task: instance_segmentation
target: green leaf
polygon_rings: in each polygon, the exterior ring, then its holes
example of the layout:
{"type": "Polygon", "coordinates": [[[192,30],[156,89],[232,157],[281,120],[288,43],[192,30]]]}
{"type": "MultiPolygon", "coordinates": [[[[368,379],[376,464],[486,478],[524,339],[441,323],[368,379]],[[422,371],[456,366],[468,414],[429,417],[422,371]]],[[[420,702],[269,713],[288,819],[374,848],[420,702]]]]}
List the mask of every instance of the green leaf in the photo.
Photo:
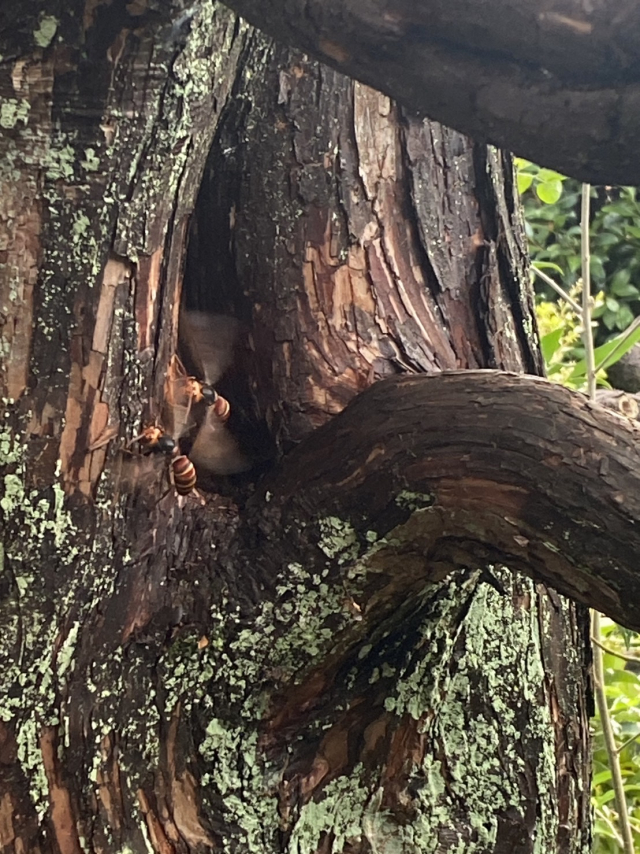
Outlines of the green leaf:
{"type": "Polygon", "coordinates": [[[563,328],[560,327],[541,337],[540,344],[542,353],[545,363],[549,363],[558,349],[563,333],[563,328]]]}
{"type": "Polygon", "coordinates": [[[624,787],[625,793],[632,794],[639,791],[640,789],[640,785],[627,785],[626,782],[624,787]]]}
{"type": "Polygon", "coordinates": [[[616,324],[619,329],[625,329],[633,322],[634,316],[627,303],[621,306],[616,314],[616,324]]]}
{"type": "MultiPolygon", "coordinates": [[[[605,837],[609,839],[617,840],[617,838],[611,829],[610,825],[606,822],[600,819],[596,819],[594,826],[594,835],[598,837],[605,837]]],[[[620,850],[616,845],[616,851],[620,850]]]]}
{"type": "Polygon", "coordinates": [[[518,170],[517,177],[517,181],[518,193],[521,195],[525,193],[530,187],[533,182],[533,175],[519,171],[518,170]]]}
{"type": "Polygon", "coordinates": [[[557,272],[561,275],[563,275],[563,271],[561,267],[553,262],[545,261],[536,261],[532,266],[533,268],[546,269],[551,269],[557,272]]]}
{"type": "Polygon", "coordinates": [[[626,285],[630,280],[630,270],[626,267],[618,269],[611,278],[610,283],[610,288],[613,293],[618,293],[617,288],[626,285]]]}
{"type": "Polygon", "coordinates": [[[605,277],[605,271],[603,262],[600,258],[596,256],[591,256],[591,274],[592,280],[599,282],[604,281],[605,277]]]}
{"type": "Polygon", "coordinates": [[[609,679],[613,681],[620,682],[630,683],[634,684],[634,685],[638,683],[638,674],[632,672],[628,670],[617,670],[610,674],[609,675],[609,679]]]}
{"type": "Polygon", "coordinates": [[[558,179],[536,184],[536,192],[538,196],[545,204],[554,205],[560,198],[562,194],[562,182],[558,179]]]}
{"type": "Polygon", "coordinates": [[[615,797],[615,793],[613,789],[609,789],[601,795],[597,796],[592,799],[596,806],[602,806],[613,799],[615,797]]]}
{"type": "Polygon", "coordinates": [[[630,283],[625,284],[617,285],[613,284],[611,288],[612,291],[616,296],[624,298],[625,297],[637,297],[640,293],[636,287],[630,283]]]}
{"type": "Polygon", "coordinates": [[[611,635],[620,635],[621,631],[621,627],[609,618],[603,618],[601,625],[601,634],[606,637],[608,637],[611,635]]]}
{"type": "Polygon", "coordinates": [[[600,784],[611,779],[612,777],[612,773],[610,768],[605,769],[605,770],[598,773],[593,776],[592,781],[592,785],[595,786],[600,784]]]}
{"type": "MultiPolygon", "coordinates": [[[[595,359],[596,365],[600,365],[605,368],[616,362],[640,340],[640,323],[637,328],[629,334],[626,330],[595,350],[595,359]]],[[[575,366],[570,376],[571,379],[576,379],[586,374],[586,362],[582,358],[575,366]]]]}
{"type": "Polygon", "coordinates": [[[538,173],[538,177],[541,183],[561,182],[565,180],[566,177],[554,170],[546,168],[541,168],[538,173]]]}
{"type": "Polygon", "coordinates": [[[593,236],[591,248],[592,252],[598,254],[602,251],[614,246],[620,242],[620,237],[609,232],[605,232],[593,236]]]}

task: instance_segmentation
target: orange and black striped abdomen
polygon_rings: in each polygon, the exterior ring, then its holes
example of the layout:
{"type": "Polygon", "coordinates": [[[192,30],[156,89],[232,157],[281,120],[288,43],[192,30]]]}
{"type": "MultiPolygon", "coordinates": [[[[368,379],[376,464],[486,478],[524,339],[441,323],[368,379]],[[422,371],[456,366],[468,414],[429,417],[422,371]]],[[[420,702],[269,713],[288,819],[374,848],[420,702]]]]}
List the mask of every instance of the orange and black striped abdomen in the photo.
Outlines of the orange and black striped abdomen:
{"type": "Polygon", "coordinates": [[[197,479],[197,475],[195,467],[186,455],[178,455],[171,460],[171,464],[175,488],[179,495],[187,495],[194,489],[197,479]]]}

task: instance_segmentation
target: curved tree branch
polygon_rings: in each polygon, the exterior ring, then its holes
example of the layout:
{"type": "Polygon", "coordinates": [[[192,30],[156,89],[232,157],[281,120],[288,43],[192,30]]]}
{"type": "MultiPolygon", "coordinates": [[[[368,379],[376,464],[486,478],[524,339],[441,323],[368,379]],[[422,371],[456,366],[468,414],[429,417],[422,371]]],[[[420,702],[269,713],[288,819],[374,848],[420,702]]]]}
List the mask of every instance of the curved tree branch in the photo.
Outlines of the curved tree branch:
{"type": "Polygon", "coordinates": [[[486,5],[460,0],[283,0],[228,0],[228,5],[277,39],[296,45],[343,72],[381,90],[413,110],[466,133],[480,141],[488,141],[586,182],[640,184],[637,142],[640,119],[640,8],[634,0],[593,4],[588,11],[578,0],[526,0],[500,0],[486,5]]]}
{"type": "Polygon", "coordinates": [[[282,567],[282,530],[297,554],[307,553],[311,572],[329,556],[335,575],[332,583],[341,584],[349,567],[357,566],[362,580],[355,598],[364,615],[380,606],[386,610],[428,581],[441,579],[454,568],[501,564],[521,570],[632,628],[640,628],[638,561],[640,550],[640,428],[633,422],[590,402],[583,396],[543,380],[492,371],[469,371],[383,380],[369,389],[292,453],[257,498],[267,498],[266,509],[253,509],[269,545],[263,549],[263,582],[273,566],[282,567]],[[278,553],[278,560],[269,557],[272,546],[278,553]]]}

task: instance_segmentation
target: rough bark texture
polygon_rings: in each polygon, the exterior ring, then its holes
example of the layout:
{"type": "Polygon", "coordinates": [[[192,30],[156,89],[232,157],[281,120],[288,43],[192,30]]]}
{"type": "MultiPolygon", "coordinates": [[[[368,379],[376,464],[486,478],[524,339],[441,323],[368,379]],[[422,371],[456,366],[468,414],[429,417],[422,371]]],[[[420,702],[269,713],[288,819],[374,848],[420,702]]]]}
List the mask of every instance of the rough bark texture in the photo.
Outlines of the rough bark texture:
{"type": "MultiPolygon", "coordinates": [[[[188,9],[76,5],[61,18],[33,12],[33,27],[11,25],[3,34],[1,92],[29,103],[2,138],[2,295],[4,364],[3,572],[0,578],[0,850],[19,852],[236,852],[246,854],[396,851],[586,852],[590,847],[584,614],[558,596],[492,563],[496,552],[468,549],[429,554],[423,529],[433,506],[407,486],[397,465],[376,485],[387,455],[374,444],[368,460],[340,438],[323,454],[334,497],[309,475],[318,465],[310,435],[377,379],[404,373],[486,367],[540,373],[522,238],[509,160],[449,130],[408,117],[385,97],[266,42],[217,6],[188,9]],[[166,492],[166,462],[151,461],[151,480],[134,481],[126,444],[162,411],[164,374],[174,349],[187,222],[211,137],[214,141],[196,218],[185,284],[188,305],[237,315],[246,325],[244,361],[220,386],[232,404],[238,435],[257,459],[256,472],[233,481],[203,484],[203,501],[166,492]],[[354,463],[370,476],[359,508],[354,463]],[[290,464],[279,457],[302,442],[290,464]]],[[[441,480],[430,488],[443,503],[456,492],[441,480]]],[[[431,378],[387,379],[401,390],[431,378]]],[[[627,438],[631,427],[614,420],[616,435],[627,438]]]]}
{"type": "MultiPolygon", "coordinates": [[[[473,570],[424,588],[425,555],[403,547],[424,505],[407,489],[399,500],[409,502],[396,517],[394,500],[378,512],[399,523],[389,548],[376,541],[375,525],[366,529],[367,504],[354,510],[358,521],[340,515],[340,500],[349,501],[351,468],[340,439],[323,447],[346,473],[319,517],[304,496],[316,477],[314,466],[291,469],[301,502],[281,526],[279,477],[286,469],[277,469],[244,511],[233,590],[243,594],[237,648],[253,650],[251,701],[218,714],[224,732],[253,731],[274,776],[284,851],[447,849],[461,843],[467,850],[530,851],[535,837],[553,850],[587,851],[586,740],[582,654],[586,625],[557,597],[494,569],[501,581],[473,570]],[[558,813],[548,812],[544,791],[556,792],[558,813]],[[256,728],[254,706],[269,709],[256,728]]],[[[460,134],[404,116],[386,98],[360,86],[346,87],[343,77],[285,53],[270,66],[257,53],[247,68],[243,102],[235,101],[214,145],[198,212],[189,283],[193,296],[218,310],[251,311],[253,343],[260,358],[252,403],[269,424],[278,448],[287,449],[373,381],[393,373],[484,366],[539,371],[522,240],[509,167],[504,185],[502,159],[472,146],[460,134]],[[201,269],[218,270],[212,287],[197,275],[201,269]]],[[[217,697],[248,679],[242,665],[234,661],[218,675],[217,697]]],[[[304,444],[314,461],[315,434],[304,444]]],[[[246,827],[246,814],[232,816],[246,827]]]]}
{"type": "Polygon", "coordinates": [[[521,569],[575,599],[609,614],[619,623],[640,630],[637,602],[640,507],[638,473],[640,469],[640,430],[636,423],[549,382],[488,371],[467,371],[387,380],[377,384],[288,457],[273,478],[267,478],[254,502],[262,509],[263,489],[271,497],[257,524],[270,542],[277,527],[299,531],[329,516],[340,517],[353,554],[372,547],[379,561],[381,550],[398,569],[415,560],[437,578],[455,568],[499,563],[521,569]],[[406,525],[413,510],[417,517],[406,525]]]}
{"type": "MultiPolygon", "coordinates": [[[[164,579],[154,574],[148,516],[124,508],[126,498],[108,466],[122,463],[122,454],[108,440],[135,434],[142,419],[153,420],[167,360],[173,348],[187,226],[218,115],[227,98],[248,29],[223,7],[206,7],[195,16],[168,2],[157,12],[140,4],[73,4],[27,3],[2,9],[0,208],[3,423],[3,479],[2,668],[0,848],[13,851],[95,851],[146,850],[145,836],[162,852],[166,838],[180,839],[179,825],[194,848],[190,779],[182,767],[170,774],[173,811],[161,827],[141,785],[159,755],[158,709],[142,707],[151,668],[150,647],[125,644],[153,613],[164,579]],[[146,549],[148,563],[137,573],[128,570],[146,549]]],[[[181,542],[173,538],[167,562],[181,542]]],[[[169,751],[164,762],[176,768],[169,751]]]]}
{"type": "Polygon", "coordinates": [[[640,110],[640,12],[636,0],[613,0],[591,4],[576,0],[500,0],[486,4],[467,0],[232,0],[227,5],[279,40],[296,45],[335,68],[395,98],[408,107],[481,140],[497,144],[532,160],[591,183],[640,184],[640,170],[636,155],[640,110]]]}

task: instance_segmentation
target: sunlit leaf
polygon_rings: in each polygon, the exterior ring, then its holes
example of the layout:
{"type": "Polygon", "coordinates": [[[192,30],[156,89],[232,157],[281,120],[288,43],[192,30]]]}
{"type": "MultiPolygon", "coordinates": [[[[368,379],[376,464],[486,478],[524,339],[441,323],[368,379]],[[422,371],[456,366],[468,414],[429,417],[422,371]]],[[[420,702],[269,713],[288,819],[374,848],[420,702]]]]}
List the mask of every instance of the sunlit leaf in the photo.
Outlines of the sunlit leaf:
{"type": "Polygon", "coordinates": [[[613,789],[610,789],[600,795],[594,796],[592,799],[596,806],[602,806],[615,798],[615,793],[613,789]]]}
{"type": "Polygon", "coordinates": [[[541,200],[548,205],[552,205],[556,203],[562,194],[562,182],[556,179],[546,182],[536,184],[536,193],[541,200]]]}
{"type": "Polygon", "coordinates": [[[556,352],[557,351],[564,331],[562,327],[558,327],[558,328],[540,338],[540,344],[545,363],[549,363],[556,352]]]}
{"type": "Polygon", "coordinates": [[[538,177],[540,182],[545,183],[558,182],[562,183],[562,181],[566,180],[564,176],[556,171],[551,169],[545,168],[541,168],[538,173],[538,177]]]}
{"type": "Polygon", "coordinates": [[[614,670],[610,675],[611,679],[617,682],[627,682],[638,686],[638,675],[628,670],[614,670]]]}
{"type": "Polygon", "coordinates": [[[524,194],[530,187],[533,181],[534,177],[532,174],[526,173],[518,170],[517,177],[517,186],[519,194],[524,194]]]}
{"type": "Polygon", "coordinates": [[[630,278],[630,272],[628,268],[621,268],[615,272],[610,281],[610,288],[613,292],[617,292],[617,290],[620,286],[625,285],[629,282],[630,278]]]}

